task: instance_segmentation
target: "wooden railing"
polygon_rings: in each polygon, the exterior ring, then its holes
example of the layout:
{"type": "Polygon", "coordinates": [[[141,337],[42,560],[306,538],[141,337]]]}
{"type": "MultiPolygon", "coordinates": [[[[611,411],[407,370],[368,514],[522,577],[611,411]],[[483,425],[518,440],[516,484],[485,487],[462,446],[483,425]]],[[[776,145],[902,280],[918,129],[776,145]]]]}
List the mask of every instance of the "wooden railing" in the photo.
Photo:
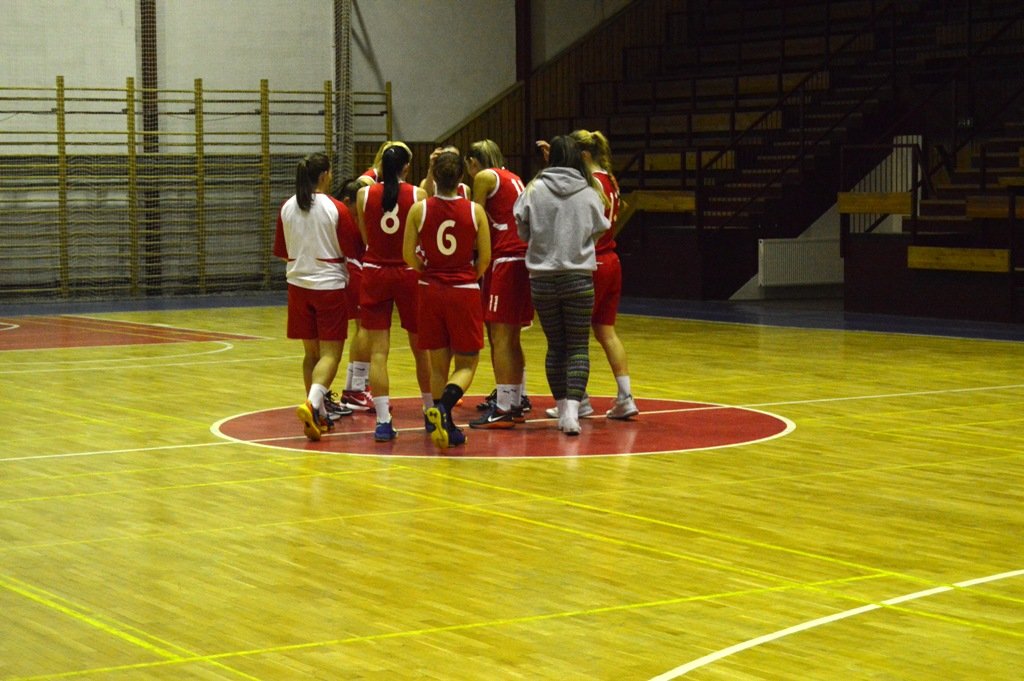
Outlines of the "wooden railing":
{"type": "MultiPolygon", "coordinates": [[[[296,161],[309,152],[336,149],[336,99],[330,80],[318,91],[273,90],[265,79],[251,89],[210,89],[198,78],[190,90],[139,89],[132,77],[119,87],[72,84],[57,75],[53,87],[0,86],[0,227],[5,243],[0,255],[0,295],[42,299],[207,293],[284,287],[271,248],[278,205],[293,193],[296,161]]],[[[390,124],[390,112],[381,93],[356,93],[359,114],[377,116],[383,138],[390,124]]]]}

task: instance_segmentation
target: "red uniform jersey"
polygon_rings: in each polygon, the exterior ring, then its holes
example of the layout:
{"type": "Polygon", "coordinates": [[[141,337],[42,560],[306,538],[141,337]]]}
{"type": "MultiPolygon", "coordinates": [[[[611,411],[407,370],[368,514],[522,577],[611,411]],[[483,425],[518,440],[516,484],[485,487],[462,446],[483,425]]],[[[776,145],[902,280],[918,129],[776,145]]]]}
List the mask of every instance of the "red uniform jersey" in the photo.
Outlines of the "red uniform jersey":
{"type": "Polygon", "coordinates": [[[362,237],[355,220],[348,208],[345,204],[335,201],[340,204],[339,213],[344,209],[344,215],[340,220],[339,241],[347,262],[353,262],[358,266],[362,259],[365,249],[365,245],[362,240],[362,237]]]}
{"type": "Polygon", "coordinates": [[[363,262],[378,265],[405,265],[403,257],[403,229],[409,210],[415,201],[415,186],[404,182],[399,183],[398,201],[391,211],[384,212],[382,203],[385,186],[382,182],[366,188],[366,199],[363,208],[363,217],[367,241],[363,262]]]}
{"type": "Polygon", "coordinates": [[[609,200],[610,206],[605,209],[605,215],[609,220],[612,227],[604,232],[596,243],[596,253],[600,254],[609,252],[614,250],[616,246],[613,233],[620,206],[620,197],[619,192],[608,173],[602,170],[593,172],[592,176],[600,182],[602,190],[609,200]]]}
{"type": "Polygon", "coordinates": [[[425,269],[421,277],[425,281],[433,281],[452,286],[475,285],[478,279],[474,262],[474,253],[478,229],[473,203],[461,197],[451,198],[435,196],[425,200],[422,223],[417,227],[424,256],[425,269]]]}
{"type": "Polygon", "coordinates": [[[518,175],[504,168],[490,168],[479,172],[493,172],[497,177],[496,186],[486,198],[484,206],[490,224],[492,245],[492,255],[494,259],[505,257],[525,257],[527,244],[519,238],[513,211],[513,207],[518,197],[524,190],[524,184],[518,175]]]}

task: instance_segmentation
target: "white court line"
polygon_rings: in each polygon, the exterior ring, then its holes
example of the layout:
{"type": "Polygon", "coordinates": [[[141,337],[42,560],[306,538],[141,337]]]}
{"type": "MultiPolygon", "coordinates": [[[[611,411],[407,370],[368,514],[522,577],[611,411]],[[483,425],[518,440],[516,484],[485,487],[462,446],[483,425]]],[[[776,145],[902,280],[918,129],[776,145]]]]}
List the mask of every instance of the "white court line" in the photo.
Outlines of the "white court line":
{"type": "Polygon", "coordinates": [[[860,396],[855,396],[789,401],[747,405],[751,407],[774,407],[792,405],[847,401],[896,398],[972,392],[1019,389],[1024,388],[1024,384],[1011,384],[996,386],[984,386],[968,388],[955,388],[938,390],[883,394],[860,396]]]}
{"type": "MultiPolygon", "coordinates": [[[[669,409],[641,412],[645,414],[669,414],[708,410],[736,409],[766,415],[784,424],[784,428],[778,432],[766,437],[725,444],[679,449],[607,453],[609,454],[587,454],[587,458],[600,458],[634,456],[644,456],[680,452],[694,452],[745,446],[759,443],[786,436],[796,429],[796,424],[790,419],[768,412],[757,409],[710,403],[702,403],[700,407],[669,409]]],[[[210,431],[213,435],[239,443],[289,451],[296,451],[295,447],[290,447],[273,443],[287,441],[304,441],[306,436],[282,436],[249,440],[243,440],[229,435],[220,430],[223,424],[240,416],[246,416],[278,409],[272,408],[233,415],[219,420],[211,425],[210,431]]],[[[424,459],[423,454],[397,454],[390,452],[337,452],[327,451],[322,454],[342,454],[359,457],[397,459],[404,458],[424,459]]],[[[521,455],[478,456],[459,453],[458,458],[462,460],[483,460],[490,461],[512,459],[523,459],[521,455]]],[[[323,436],[323,439],[347,438],[351,436],[365,436],[372,434],[372,430],[356,431],[330,432],[323,436]]],[[[529,458],[540,459],[555,458],[562,459],[567,457],[561,453],[554,453],[546,455],[535,455],[529,458]]],[[[689,402],[691,401],[665,398],[651,398],[666,402],[689,402]]],[[[533,423],[558,420],[553,418],[538,418],[529,420],[533,423]]],[[[398,430],[419,430],[415,427],[405,427],[398,430]]]]}
{"type": "MultiPolygon", "coordinates": [[[[1024,388],[1024,384],[981,387],[873,395],[843,397],[749,405],[717,406],[704,406],[678,410],[683,411],[729,408],[752,409],[759,407],[783,406],[793,404],[808,404],[852,400],[887,399],[902,397],[1024,388]]],[[[220,425],[237,415],[219,420],[211,425],[210,432],[218,437],[229,438],[219,442],[184,445],[171,445],[146,448],[53,454],[22,457],[14,457],[0,458],[0,463],[12,463],[44,459],[51,459],[124,453],[157,451],[165,449],[175,449],[189,447],[199,447],[226,444],[245,444],[275,448],[269,444],[261,445],[261,441],[245,441],[232,438],[219,432],[220,425]]],[[[249,362],[251,358],[242,359],[213,362],[214,363],[249,362]]],[[[296,356],[263,358],[264,359],[293,359],[296,356]]],[[[289,436],[264,440],[291,439],[289,436]]],[[[650,398],[672,401],[668,398],[654,397],[650,398]]],[[[648,452],[647,454],[657,454],[670,452],[648,452]]],[[[778,418],[789,419],[772,414],[778,418]]],[[[645,413],[663,413],[653,411],[645,413]]],[[[691,400],[674,400],[678,401],[693,401],[691,400]]],[[[173,364],[161,366],[176,366],[173,364]]],[[[278,447],[278,449],[291,449],[278,447]]],[[[488,459],[494,460],[495,456],[488,459]]]]}
{"type": "MultiPolygon", "coordinates": [[[[55,316],[79,319],[96,322],[106,322],[125,325],[129,327],[139,327],[139,330],[144,330],[144,327],[157,327],[164,329],[194,333],[216,335],[226,333],[232,336],[246,336],[246,338],[237,338],[233,340],[272,340],[272,337],[256,336],[203,329],[191,327],[184,327],[162,322],[147,322],[131,321],[102,316],[92,313],[68,313],[55,316]]],[[[200,340],[195,341],[184,340],[174,342],[205,342],[200,340]]]]}
{"type": "Polygon", "coordinates": [[[20,328],[21,325],[4,322],[0,323],[0,332],[7,331],[12,331],[20,328]]]}
{"type": "Polygon", "coordinates": [[[99,450],[79,452],[37,455],[29,456],[0,458],[0,463],[12,463],[41,460],[119,454],[152,452],[188,448],[195,448],[233,444],[229,441],[218,441],[213,442],[173,445],[166,445],[150,447],[131,448],[112,450],[99,450]]]}
{"type": "Polygon", "coordinates": [[[785,637],[797,633],[893,605],[899,604],[951,591],[957,588],[965,588],[981,584],[1024,575],[1024,568],[960,582],[947,586],[937,587],[892,598],[877,604],[866,605],[812,620],[746,641],[734,645],[704,656],[655,677],[649,681],[669,681],[680,677],[692,671],[735,654],[785,637]]]}
{"type": "MultiPolygon", "coordinates": [[[[1008,338],[988,337],[977,335],[986,329],[959,329],[947,328],[936,332],[861,328],[851,328],[831,326],[819,324],[809,325],[788,324],[774,321],[708,319],[693,317],[659,314],[652,312],[636,313],[638,312],[624,313],[620,311],[619,315],[643,319],[650,318],[688,322],[696,324],[702,323],[724,325],[753,326],[763,328],[774,328],[800,331],[868,334],[892,336],[906,336],[916,338],[944,340],[961,340],[985,342],[1019,343],[1021,339],[1014,337],[1008,338]]],[[[816,313],[810,312],[810,318],[821,316],[816,313]]]]}
{"type": "MultiPolygon", "coordinates": [[[[69,366],[77,368],[81,365],[104,363],[137,362],[141,360],[156,360],[175,359],[185,357],[189,358],[221,353],[234,349],[234,344],[224,341],[201,341],[223,346],[212,350],[192,352],[169,355],[142,357],[124,357],[89,359],[32,361],[19,361],[19,366],[43,365],[56,368],[44,370],[48,372],[67,370],[69,366]]],[[[87,346],[105,348],[116,347],[149,348],[154,346],[150,344],[138,344],[129,346],[87,346]]],[[[6,371],[1,373],[44,373],[40,371],[32,370],[30,371],[6,371]]],[[[167,344],[158,344],[165,348],[167,344]]],[[[74,348],[78,350],[87,348],[74,348]]]]}
{"type": "MultiPolygon", "coordinates": [[[[193,367],[205,365],[224,364],[246,362],[288,360],[301,359],[301,355],[292,355],[261,357],[252,357],[233,359],[221,359],[216,361],[202,362],[189,362],[159,363],[160,357],[144,358],[148,360],[158,360],[151,364],[142,363],[139,358],[135,358],[135,363],[120,366],[60,366],[48,369],[0,370],[0,375],[5,375],[29,373],[50,373],[59,372],[133,370],[172,367],[193,367]]],[[[179,355],[173,357],[207,355],[212,353],[204,352],[193,355],[179,355]]],[[[215,352],[220,353],[222,349],[215,352]]]]}

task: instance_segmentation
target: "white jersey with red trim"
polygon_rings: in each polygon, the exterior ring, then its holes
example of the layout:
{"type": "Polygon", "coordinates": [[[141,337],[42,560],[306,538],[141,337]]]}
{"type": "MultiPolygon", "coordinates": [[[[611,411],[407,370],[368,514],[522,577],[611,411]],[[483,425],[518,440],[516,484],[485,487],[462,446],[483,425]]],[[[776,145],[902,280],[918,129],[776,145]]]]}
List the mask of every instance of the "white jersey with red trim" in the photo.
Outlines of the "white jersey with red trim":
{"type": "Polygon", "coordinates": [[[298,205],[295,195],[282,204],[278,217],[274,251],[275,256],[287,259],[286,274],[289,284],[309,289],[328,290],[346,288],[349,276],[341,244],[343,240],[343,218],[349,215],[344,205],[326,194],[316,193],[313,198],[309,211],[302,211],[298,205]]]}

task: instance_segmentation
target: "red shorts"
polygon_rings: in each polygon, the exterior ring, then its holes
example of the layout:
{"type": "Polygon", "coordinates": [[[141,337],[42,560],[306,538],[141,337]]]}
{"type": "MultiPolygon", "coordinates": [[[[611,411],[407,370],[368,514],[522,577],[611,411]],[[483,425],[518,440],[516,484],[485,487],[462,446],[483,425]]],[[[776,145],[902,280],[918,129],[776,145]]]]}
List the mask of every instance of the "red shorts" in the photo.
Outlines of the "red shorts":
{"type": "Polygon", "coordinates": [[[420,349],[429,350],[448,348],[457,353],[468,354],[479,352],[484,347],[483,330],[483,312],[480,305],[479,291],[475,288],[460,288],[432,282],[420,285],[419,308],[419,329],[418,342],[420,349]]]}
{"type": "Polygon", "coordinates": [[[482,296],[484,307],[484,320],[489,323],[498,323],[525,326],[529,326],[532,322],[534,314],[529,278],[524,259],[504,260],[500,258],[486,271],[483,283],[482,296]]]}
{"type": "Polygon", "coordinates": [[[385,330],[391,328],[393,307],[397,305],[401,327],[411,333],[417,333],[418,273],[405,265],[376,267],[364,264],[360,301],[360,318],[363,328],[374,330],[385,330]]]}
{"type": "Polygon", "coordinates": [[[358,320],[360,317],[360,294],[362,286],[362,270],[359,266],[349,265],[348,269],[349,273],[349,280],[345,289],[347,297],[349,320],[358,320]]]}
{"type": "Polygon", "coordinates": [[[318,339],[324,341],[343,341],[347,338],[348,320],[348,309],[346,289],[314,290],[288,284],[288,304],[287,337],[293,339],[318,339]]]}
{"type": "Polygon", "coordinates": [[[614,326],[622,292],[622,273],[620,260],[615,251],[599,255],[597,259],[597,268],[593,276],[595,297],[592,318],[592,324],[614,326]]]}

